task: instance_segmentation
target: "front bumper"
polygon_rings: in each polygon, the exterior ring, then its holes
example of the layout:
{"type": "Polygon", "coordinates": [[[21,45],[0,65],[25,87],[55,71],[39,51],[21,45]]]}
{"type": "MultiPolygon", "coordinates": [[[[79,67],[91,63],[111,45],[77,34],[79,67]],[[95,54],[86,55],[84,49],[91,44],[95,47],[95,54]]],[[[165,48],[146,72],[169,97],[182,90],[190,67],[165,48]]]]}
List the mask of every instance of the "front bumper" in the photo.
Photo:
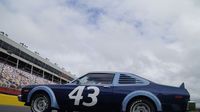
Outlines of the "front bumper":
{"type": "Polygon", "coordinates": [[[18,101],[22,102],[22,95],[18,95],[18,101]]]}

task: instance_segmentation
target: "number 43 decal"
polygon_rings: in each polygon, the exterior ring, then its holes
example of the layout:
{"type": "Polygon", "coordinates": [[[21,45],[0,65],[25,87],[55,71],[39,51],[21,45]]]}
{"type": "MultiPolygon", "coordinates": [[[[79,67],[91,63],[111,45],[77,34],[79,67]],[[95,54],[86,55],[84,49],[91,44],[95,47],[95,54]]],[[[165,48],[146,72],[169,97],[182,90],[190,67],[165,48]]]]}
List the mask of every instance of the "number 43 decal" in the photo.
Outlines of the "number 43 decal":
{"type": "MultiPolygon", "coordinates": [[[[68,95],[70,99],[74,99],[75,100],[74,105],[79,105],[80,104],[80,100],[84,99],[83,98],[83,96],[82,95],[85,88],[85,86],[80,86],[76,87],[73,91],[70,91],[72,92],[68,95]]],[[[94,93],[90,94],[88,94],[88,97],[92,99],[93,100],[89,103],[85,102],[82,103],[82,105],[90,107],[91,106],[92,106],[96,105],[98,101],[96,100],[98,100],[97,97],[99,95],[100,91],[98,87],[91,86],[86,88],[88,89],[86,90],[94,90],[94,93]]]]}

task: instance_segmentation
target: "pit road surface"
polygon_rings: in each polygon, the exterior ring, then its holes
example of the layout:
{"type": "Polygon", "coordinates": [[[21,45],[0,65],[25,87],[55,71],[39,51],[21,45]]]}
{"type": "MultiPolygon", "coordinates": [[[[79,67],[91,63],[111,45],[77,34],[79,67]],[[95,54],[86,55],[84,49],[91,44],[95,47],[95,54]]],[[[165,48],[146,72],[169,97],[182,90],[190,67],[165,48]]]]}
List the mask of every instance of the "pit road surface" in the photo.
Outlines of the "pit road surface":
{"type": "MultiPolygon", "coordinates": [[[[0,112],[31,112],[30,109],[30,107],[26,107],[14,106],[6,106],[0,105],[0,112]]],[[[55,112],[57,111],[53,111],[51,112],[55,112]]]]}
{"type": "MultiPolygon", "coordinates": [[[[30,109],[30,107],[26,107],[14,106],[6,106],[0,105],[0,112],[31,112],[30,109]]],[[[200,112],[200,109],[196,111],[196,112],[200,112]]],[[[56,111],[51,111],[54,112],[58,112],[56,111]]]]}
{"type": "Polygon", "coordinates": [[[0,112],[31,112],[29,107],[25,107],[15,106],[6,106],[0,105],[0,112]]]}

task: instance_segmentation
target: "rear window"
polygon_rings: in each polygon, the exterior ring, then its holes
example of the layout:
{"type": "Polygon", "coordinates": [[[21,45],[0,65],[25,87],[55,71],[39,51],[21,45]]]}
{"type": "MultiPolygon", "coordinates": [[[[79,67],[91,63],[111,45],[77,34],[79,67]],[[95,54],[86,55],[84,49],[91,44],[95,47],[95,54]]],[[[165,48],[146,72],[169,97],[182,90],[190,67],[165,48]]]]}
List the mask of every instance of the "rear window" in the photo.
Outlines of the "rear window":
{"type": "Polygon", "coordinates": [[[142,81],[138,79],[125,74],[121,74],[119,80],[119,84],[143,84],[143,81],[142,81]]]}

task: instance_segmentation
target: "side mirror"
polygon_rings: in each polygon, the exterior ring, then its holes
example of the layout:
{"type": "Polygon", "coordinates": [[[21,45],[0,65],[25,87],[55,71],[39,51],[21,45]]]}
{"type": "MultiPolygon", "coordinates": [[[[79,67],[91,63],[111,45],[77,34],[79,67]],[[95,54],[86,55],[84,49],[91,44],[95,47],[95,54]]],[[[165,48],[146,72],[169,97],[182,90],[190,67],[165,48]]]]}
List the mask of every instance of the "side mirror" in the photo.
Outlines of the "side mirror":
{"type": "Polygon", "coordinates": [[[76,82],[77,85],[80,85],[80,79],[77,79],[76,82]]]}

